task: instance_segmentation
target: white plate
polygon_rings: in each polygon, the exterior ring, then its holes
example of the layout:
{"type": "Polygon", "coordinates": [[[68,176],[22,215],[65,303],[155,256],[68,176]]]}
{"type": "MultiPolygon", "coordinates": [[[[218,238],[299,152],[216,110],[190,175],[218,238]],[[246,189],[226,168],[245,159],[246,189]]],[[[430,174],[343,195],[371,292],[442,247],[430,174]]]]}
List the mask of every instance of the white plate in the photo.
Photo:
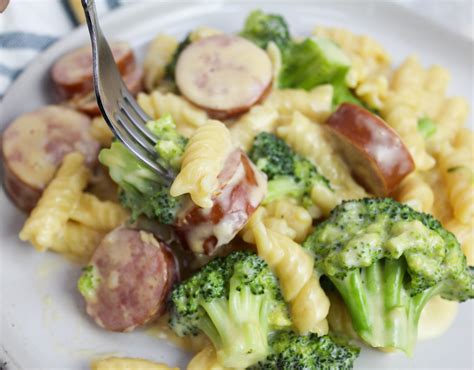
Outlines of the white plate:
{"type": "MultiPolygon", "coordinates": [[[[12,368],[31,369],[87,369],[90,358],[109,353],[146,358],[185,368],[189,356],[168,343],[158,340],[139,330],[128,334],[109,333],[96,327],[86,316],[75,286],[81,268],[52,253],[39,254],[30,246],[19,241],[17,235],[25,218],[7,199],[4,192],[0,190],[0,246],[1,260],[0,271],[1,287],[0,304],[2,356],[6,357],[12,368]]],[[[378,2],[298,4],[287,2],[258,4],[265,10],[283,14],[289,22],[294,34],[308,34],[316,24],[342,26],[357,32],[372,35],[384,44],[397,62],[411,53],[418,53],[425,64],[440,64],[449,68],[454,76],[449,92],[464,96],[472,102],[472,42],[443,29],[393,4],[378,2]]],[[[143,45],[159,31],[181,36],[198,25],[209,25],[229,31],[239,31],[246,15],[257,4],[213,2],[189,5],[166,2],[151,2],[142,6],[124,8],[103,18],[103,27],[110,38],[129,40],[142,56],[143,45]]],[[[388,355],[364,348],[357,364],[356,368],[446,368],[473,368],[472,348],[473,334],[472,303],[462,304],[457,319],[445,335],[437,339],[419,343],[413,359],[408,359],[400,354],[388,355]]],[[[88,36],[83,27],[51,47],[36,60],[18,79],[6,95],[0,107],[0,128],[17,116],[52,101],[48,70],[55,59],[66,51],[87,42],[88,36]]]]}

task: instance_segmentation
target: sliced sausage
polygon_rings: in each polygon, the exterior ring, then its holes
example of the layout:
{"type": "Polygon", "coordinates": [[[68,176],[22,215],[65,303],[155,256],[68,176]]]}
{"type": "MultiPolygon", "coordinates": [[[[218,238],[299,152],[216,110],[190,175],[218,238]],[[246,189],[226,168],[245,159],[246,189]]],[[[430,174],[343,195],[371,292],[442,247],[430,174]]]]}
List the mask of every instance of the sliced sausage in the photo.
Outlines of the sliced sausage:
{"type": "MultiPolygon", "coordinates": [[[[83,95],[92,91],[93,87],[92,54],[91,47],[88,45],[70,52],[61,57],[53,66],[51,73],[54,82],[59,96],[63,99],[69,99],[76,95],[83,95]]],[[[133,52],[130,46],[125,42],[116,42],[111,44],[111,49],[120,72],[123,76],[135,67],[135,60],[133,52]]]]}
{"type": "Polygon", "coordinates": [[[207,110],[211,116],[222,119],[247,111],[253,105],[258,102],[271,87],[272,73],[272,66],[268,55],[261,49],[251,42],[240,37],[222,34],[205,38],[190,45],[182,52],[178,60],[176,70],[176,83],[181,93],[193,103],[207,110]]]}
{"type": "Polygon", "coordinates": [[[158,242],[152,234],[143,231],[126,228],[118,228],[106,235],[95,251],[89,264],[93,269],[98,282],[93,293],[85,297],[87,313],[92,317],[99,326],[112,331],[129,331],[163,314],[166,306],[167,297],[177,277],[177,267],[173,254],[163,242],[158,242]]]}
{"type": "Polygon", "coordinates": [[[89,131],[91,123],[90,118],[69,108],[51,105],[30,113],[21,115],[9,125],[2,135],[2,148],[5,188],[10,197],[19,208],[28,211],[34,207],[45,187],[53,177],[56,170],[65,155],[73,151],[78,151],[84,154],[87,164],[91,167],[95,166],[100,145],[91,135],[89,131]]]}
{"type": "Polygon", "coordinates": [[[231,241],[234,237],[244,226],[266,195],[266,180],[264,175],[256,169],[245,153],[238,148],[230,154],[222,171],[219,176],[220,188],[213,198],[213,206],[209,209],[204,209],[197,206],[190,200],[178,217],[175,225],[177,232],[181,237],[184,243],[193,253],[210,255],[214,254],[216,249],[231,241]]]}
{"type": "Polygon", "coordinates": [[[344,103],[327,119],[327,125],[335,140],[337,145],[356,178],[373,194],[379,196],[386,196],[394,190],[397,186],[415,167],[413,159],[397,133],[380,118],[363,108],[354,104],[344,103]]]}
{"type": "MultiPolygon", "coordinates": [[[[92,90],[84,94],[80,94],[76,95],[68,101],[67,101],[66,105],[77,110],[89,115],[89,116],[93,117],[101,114],[97,103],[94,90],[92,90]]],[[[143,73],[141,68],[135,67],[124,75],[123,78],[125,84],[131,93],[135,96],[143,89],[143,73]]]]}

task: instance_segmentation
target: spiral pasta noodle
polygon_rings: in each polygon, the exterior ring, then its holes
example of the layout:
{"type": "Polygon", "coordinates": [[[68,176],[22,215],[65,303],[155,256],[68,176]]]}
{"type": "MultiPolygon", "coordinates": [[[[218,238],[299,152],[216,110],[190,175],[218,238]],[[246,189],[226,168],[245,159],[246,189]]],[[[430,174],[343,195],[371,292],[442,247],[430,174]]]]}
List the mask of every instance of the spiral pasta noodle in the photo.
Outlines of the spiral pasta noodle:
{"type": "Polygon", "coordinates": [[[428,183],[423,178],[421,174],[415,172],[406,177],[401,183],[395,193],[395,199],[400,202],[406,204],[419,211],[431,213],[432,211],[434,200],[434,195],[432,190],[428,183]]]}
{"type": "Polygon", "coordinates": [[[231,370],[225,367],[220,364],[218,360],[213,346],[208,346],[203,349],[194,356],[188,365],[186,369],[189,370],[200,370],[204,369],[209,370],[231,370]]]}
{"type": "Polygon", "coordinates": [[[143,80],[145,89],[150,92],[157,88],[159,84],[165,75],[166,71],[166,66],[170,63],[178,45],[178,42],[175,37],[164,34],[158,34],[151,42],[149,46],[145,57],[143,69],[144,69],[144,75],[143,80]]]}
{"type": "Polygon", "coordinates": [[[270,106],[257,105],[252,107],[250,111],[242,116],[234,123],[229,127],[233,142],[244,150],[249,151],[256,135],[261,132],[272,132],[274,131],[278,121],[278,111],[274,108],[270,106]]]}
{"type": "Polygon", "coordinates": [[[249,221],[249,227],[252,231],[259,256],[263,258],[274,271],[280,282],[283,297],[290,305],[290,311],[293,323],[297,331],[302,334],[312,332],[322,335],[326,334],[329,328],[326,319],[329,308],[329,301],[319,284],[319,280],[314,271],[314,260],[301,246],[285,236],[266,227],[264,223],[265,212],[264,208],[258,208],[249,221]]]}
{"type": "Polygon", "coordinates": [[[441,151],[438,156],[439,165],[453,211],[454,217],[461,222],[467,224],[473,224],[474,220],[474,184],[473,180],[474,172],[474,155],[472,147],[454,147],[447,145],[441,151]]]}
{"type": "Polygon", "coordinates": [[[135,358],[117,357],[111,357],[102,359],[91,362],[91,370],[178,370],[178,368],[171,368],[166,365],[159,363],[152,362],[147,360],[135,358]]]}
{"type": "Polygon", "coordinates": [[[194,203],[200,207],[205,208],[209,208],[213,206],[212,198],[219,185],[218,177],[223,168],[225,162],[233,148],[231,137],[229,131],[224,124],[218,121],[211,120],[206,124],[198,129],[190,139],[186,147],[182,158],[181,169],[174,181],[170,189],[170,194],[175,197],[186,193],[189,193],[194,203]]]}
{"type": "Polygon", "coordinates": [[[192,135],[196,129],[204,125],[208,119],[207,113],[203,110],[196,107],[180,96],[170,93],[163,93],[159,91],[155,91],[149,95],[142,93],[140,93],[137,98],[139,104],[148,115],[154,119],[158,119],[168,112],[171,115],[177,127],[178,132],[187,137],[192,135]]]}
{"type": "Polygon", "coordinates": [[[331,112],[332,99],[333,95],[333,87],[330,85],[322,85],[316,87],[309,91],[298,89],[283,89],[273,90],[269,97],[265,100],[264,105],[276,108],[279,114],[285,116],[290,115],[297,111],[318,122],[324,122],[331,112]]]}

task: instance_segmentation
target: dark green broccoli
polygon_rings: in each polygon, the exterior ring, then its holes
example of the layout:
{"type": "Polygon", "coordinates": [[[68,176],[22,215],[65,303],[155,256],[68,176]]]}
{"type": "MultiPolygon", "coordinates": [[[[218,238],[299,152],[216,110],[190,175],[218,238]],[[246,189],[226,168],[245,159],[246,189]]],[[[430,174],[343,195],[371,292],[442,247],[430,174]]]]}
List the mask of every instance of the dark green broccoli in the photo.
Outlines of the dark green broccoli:
{"type": "Polygon", "coordinates": [[[454,235],[443,228],[440,223],[430,215],[418,212],[391,199],[367,199],[344,202],[335,208],[328,219],[319,225],[303,244],[309,250],[314,254],[316,271],[328,278],[342,297],[352,318],[353,327],[360,337],[374,347],[393,348],[402,350],[411,356],[416,342],[419,317],[426,303],[435,295],[451,300],[462,301],[473,298],[473,274],[466,265],[466,259],[454,235]]]}
{"type": "MultiPolygon", "coordinates": [[[[176,214],[182,203],[182,197],[173,198],[169,193],[169,186],[163,183],[162,179],[157,173],[141,162],[119,142],[114,142],[109,149],[102,149],[99,155],[99,161],[109,168],[110,177],[120,186],[120,199],[123,205],[132,211],[132,220],[136,220],[141,214],[149,218],[155,219],[164,224],[171,224],[175,218],[176,214]]],[[[148,129],[158,138],[155,148],[160,156],[160,163],[166,168],[173,170],[178,169],[187,140],[177,132],[171,116],[167,115],[156,121],[152,121],[147,124],[148,129]]]]}
{"type": "Polygon", "coordinates": [[[175,75],[177,62],[181,53],[187,46],[191,44],[191,40],[189,32],[186,37],[181,41],[175,51],[171,60],[165,69],[165,78],[173,82],[175,81],[175,75]]]}
{"type": "Polygon", "coordinates": [[[280,49],[284,49],[291,43],[288,26],[283,17],[279,15],[267,14],[264,13],[260,10],[253,10],[247,17],[244,25],[244,29],[240,32],[240,36],[248,39],[256,44],[260,47],[265,49],[269,42],[273,41],[280,49]]]}
{"type": "Polygon", "coordinates": [[[353,368],[353,363],[358,356],[360,351],[359,348],[345,344],[328,336],[321,336],[319,337],[315,334],[300,336],[290,331],[281,331],[273,335],[270,341],[271,353],[266,359],[249,368],[249,370],[285,370],[289,369],[296,370],[348,370],[353,368]]]}
{"type": "Polygon", "coordinates": [[[226,367],[244,367],[249,366],[265,358],[269,354],[268,336],[274,330],[291,325],[285,303],[281,295],[277,280],[264,260],[251,252],[234,252],[226,257],[213,260],[192,277],[176,286],[170,296],[170,326],[180,336],[204,332],[214,344],[219,361],[226,367]]]}
{"type": "Polygon", "coordinates": [[[425,139],[429,138],[436,133],[437,129],[436,125],[430,118],[426,117],[423,117],[419,119],[417,124],[418,132],[420,132],[425,139]]]}
{"type": "Polygon", "coordinates": [[[326,178],[319,173],[316,167],[308,160],[296,154],[288,144],[283,140],[270,133],[264,132],[257,135],[249,152],[249,156],[259,169],[267,175],[268,181],[268,193],[264,203],[267,203],[284,196],[288,196],[297,199],[305,206],[312,204],[310,197],[310,193],[313,186],[317,183],[321,183],[327,188],[331,189],[329,182],[326,178]]]}

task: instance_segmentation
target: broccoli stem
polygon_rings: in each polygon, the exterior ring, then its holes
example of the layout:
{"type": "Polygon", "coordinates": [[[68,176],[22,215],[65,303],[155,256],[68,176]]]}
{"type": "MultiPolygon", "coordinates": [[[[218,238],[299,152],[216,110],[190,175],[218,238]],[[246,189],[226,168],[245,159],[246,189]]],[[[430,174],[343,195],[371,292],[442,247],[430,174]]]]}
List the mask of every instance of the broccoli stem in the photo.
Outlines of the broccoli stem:
{"type": "Polygon", "coordinates": [[[232,278],[230,285],[229,299],[222,298],[213,300],[202,304],[210,320],[206,319],[201,323],[201,328],[214,344],[219,361],[226,367],[247,367],[265,358],[268,353],[268,319],[269,309],[264,295],[254,295],[249,288],[233,289],[232,278]]]}
{"type": "Polygon", "coordinates": [[[341,295],[350,313],[354,329],[362,339],[374,347],[403,350],[407,355],[411,356],[417,339],[418,322],[422,311],[427,301],[441,291],[442,285],[440,284],[411,297],[404,287],[404,281],[407,269],[405,261],[386,258],[374,263],[368,267],[351,271],[342,278],[332,276],[330,279],[341,295]]]}

